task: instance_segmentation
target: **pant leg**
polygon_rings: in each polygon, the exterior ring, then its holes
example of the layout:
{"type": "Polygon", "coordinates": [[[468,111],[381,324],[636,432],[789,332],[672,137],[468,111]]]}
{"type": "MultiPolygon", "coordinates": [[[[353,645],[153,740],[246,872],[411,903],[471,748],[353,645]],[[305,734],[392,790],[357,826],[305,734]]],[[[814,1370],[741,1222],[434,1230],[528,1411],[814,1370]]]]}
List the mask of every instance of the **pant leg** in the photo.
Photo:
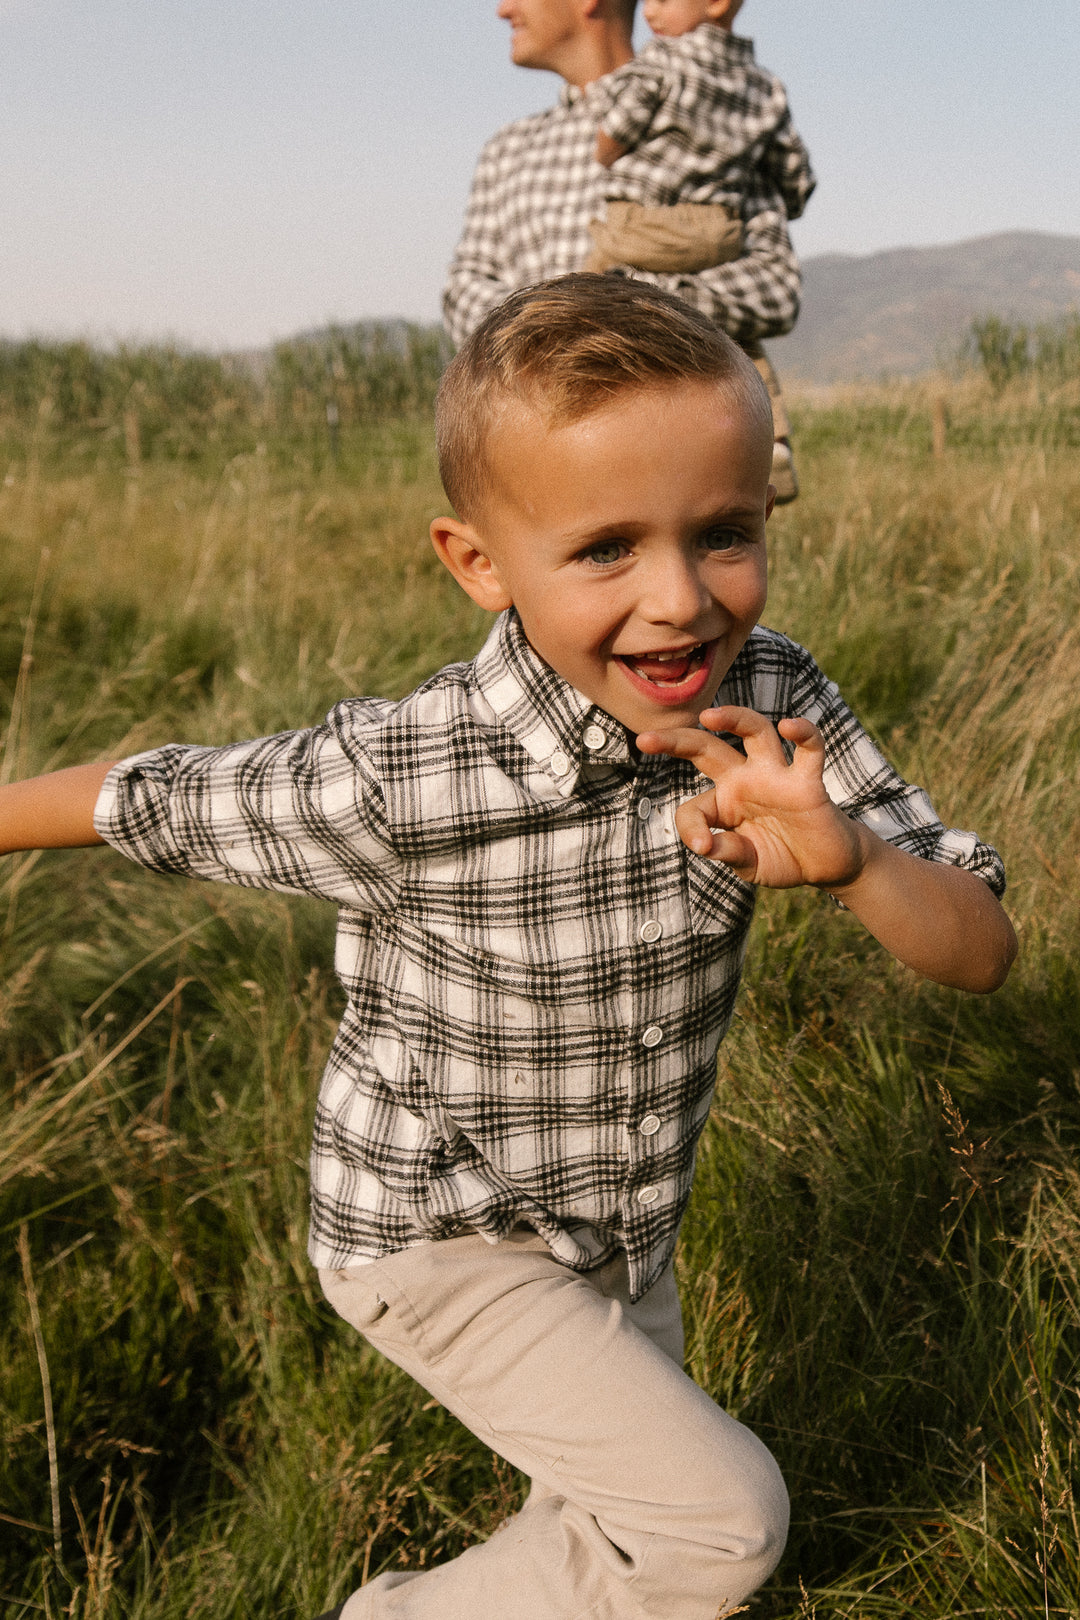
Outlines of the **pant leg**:
{"type": "MultiPolygon", "coordinates": [[[[604,1298],[617,1298],[622,1303],[627,1319],[646,1336],[681,1369],[684,1365],[685,1342],[683,1320],[673,1264],[668,1266],[659,1279],[641,1299],[632,1303],[629,1298],[628,1276],[625,1256],[621,1256],[591,1273],[590,1282],[604,1298]]],[[[553,1492],[539,1480],[531,1480],[526,1506],[531,1506],[553,1492]]]]}
{"type": "Polygon", "coordinates": [[[769,396],[773,414],[774,430],[774,440],[786,440],[790,438],[790,424],[779,378],[761,344],[752,341],[742,344],[743,349],[749,357],[765,383],[769,396]]]}
{"type": "Polygon", "coordinates": [[[723,264],[742,256],[744,243],[743,225],[724,205],[685,203],[654,207],[623,201],[609,201],[604,217],[588,224],[594,247],[582,268],[599,274],[616,266],[626,265],[650,272],[688,274],[723,264]]]}
{"type": "Polygon", "coordinates": [[[419,1246],[366,1267],[320,1274],[328,1297],[343,1316],[473,1430],[482,1441],[532,1477],[546,1491],[492,1537],[449,1563],[421,1573],[385,1573],[348,1599],[342,1620],[708,1620],[741,1602],[776,1566],[786,1533],[787,1499],[776,1465],[762,1443],[709,1399],[633,1320],[616,1288],[605,1298],[602,1275],[581,1276],[558,1264],[536,1235],[519,1231],[495,1247],[474,1235],[419,1246]]]}

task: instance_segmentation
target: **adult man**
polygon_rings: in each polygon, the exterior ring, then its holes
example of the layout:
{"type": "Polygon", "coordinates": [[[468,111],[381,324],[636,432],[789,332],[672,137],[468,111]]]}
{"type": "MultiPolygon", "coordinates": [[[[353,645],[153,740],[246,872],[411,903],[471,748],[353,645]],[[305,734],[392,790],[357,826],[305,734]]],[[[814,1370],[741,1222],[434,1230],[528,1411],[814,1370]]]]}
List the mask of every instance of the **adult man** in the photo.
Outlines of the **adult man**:
{"type": "MultiPolygon", "coordinates": [[[[597,125],[584,96],[585,86],[631,59],[635,0],[501,0],[497,14],[511,24],[511,58],[516,65],[556,72],[566,81],[556,106],[503,128],[483,149],[474,178],[463,233],[450,268],[444,299],[445,322],[455,342],[462,343],[484,316],[516,288],[580,269],[590,252],[589,220],[601,212],[605,172],[593,159],[597,125]]],[[[762,188],[759,195],[747,195],[743,212],[743,253],[739,258],[694,274],[635,273],[693,304],[742,344],[764,373],[773,397],[777,444],[773,480],[780,500],[793,498],[797,489],[788,443],[788,424],[776,381],[759,341],[789,331],[798,315],[801,275],[788,233],[785,207],[775,190],[762,188]]]]}

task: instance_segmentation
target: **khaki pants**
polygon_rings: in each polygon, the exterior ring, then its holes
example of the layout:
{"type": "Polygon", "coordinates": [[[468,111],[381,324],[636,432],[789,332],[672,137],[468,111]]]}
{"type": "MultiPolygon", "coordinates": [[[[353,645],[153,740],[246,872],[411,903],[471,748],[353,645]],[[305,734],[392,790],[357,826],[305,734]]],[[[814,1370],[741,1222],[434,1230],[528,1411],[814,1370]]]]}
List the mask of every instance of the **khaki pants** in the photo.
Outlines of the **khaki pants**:
{"type": "Polygon", "coordinates": [[[786,440],[790,438],[790,423],[783,396],[779,379],[761,344],[753,341],[740,344],[764,381],[769,395],[773,418],[775,440],[786,440]]]}
{"type": "Polygon", "coordinates": [[[662,207],[648,207],[625,201],[608,202],[605,217],[589,223],[594,247],[583,269],[601,273],[620,264],[652,272],[693,273],[739,258],[743,250],[743,225],[721,204],[678,204],[662,207]]]}
{"type": "Polygon", "coordinates": [[[409,1373],[489,1446],[531,1477],[534,1488],[521,1512],[490,1538],[450,1562],[423,1572],[385,1572],[347,1599],[341,1620],[713,1620],[745,1599],[775,1568],[787,1533],[788,1503],[779,1470],[763,1444],[713,1402],[681,1369],[682,1328],[671,1269],[642,1300],[630,1306],[622,1257],[582,1276],[559,1264],[533,1232],[520,1228],[495,1247],[474,1234],[421,1245],[367,1266],[319,1273],[333,1307],[386,1356],[409,1373]]]}
{"type": "MultiPolygon", "coordinates": [[[[589,229],[595,245],[583,268],[601,273],[619,264],[655,273],[693,273],[738,259],[743,251],[743,225],[720,204],[680,204],[664,207],[645,207],[631,202],[608,202],[605,219],[590,222],[589,229]]],[[[775,440],[790,438],[790,425],[778,377],[759,342],[750,341],[741,344],[767,385],[773,412],[775,440]]]]}

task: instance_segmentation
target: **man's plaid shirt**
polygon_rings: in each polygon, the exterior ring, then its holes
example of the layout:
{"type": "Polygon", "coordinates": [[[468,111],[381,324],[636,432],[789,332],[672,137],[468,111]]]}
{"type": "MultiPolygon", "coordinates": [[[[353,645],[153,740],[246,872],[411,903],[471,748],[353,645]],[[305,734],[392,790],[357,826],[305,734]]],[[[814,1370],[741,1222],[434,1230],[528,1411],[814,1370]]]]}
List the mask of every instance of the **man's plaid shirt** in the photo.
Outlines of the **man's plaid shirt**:
{"type": "MultiPolygon", "coordinates": [[[[445,324],[455,342],[461,344],[488,313],[517,289],[581,269],[592,247],[588,222],[602,215],[608,172],[593,159],[598,124],[585,92],[566,85],[555,107],[510,124],[487,143],[477,165],[461,238],[450,267],[443,302],[445,324]]],[[[744,224],[744,254],[732,262],[694,274],[655,274],[634,270],[634,276],[665,288],[700,310],[741,343],[789,332],[798,314],[801,276],[787,229],[787,208],[777,186],[762,171],[741,197],[738,212],[744,224]]]]}
{"type": "Polygon", "coordinates": [[[707,22],[679,37],[655,39],[627,64],[591,84],[585,93],[588,105],[608,135],[630,150],[612,166],[604,189],[607,200],[624,200],[648,206],[666,206],[676,203],[720,203],[741,219],[745,199],[779,194],[788,218],[799,218],[815,185],[807,150],[792,125],[784,85],[754,62],[753,42],[707,22]]]}
{"type": "MultiPolygon", "coordinates": [[[[715,1083],[717,1048],[732,1015],[755,893],[724,866],[690,854],[674,832],[675,806],[705,785],[689,762],[637,756],[623,727],[566,684],[530,649],[514,612],[504,615],[474,662],[447,667],[403,701],[345,700],[317,728],[224,747],[168,746],[120,763],[104,782],[94,824],[109,844],[156,870],[323,897],[339,905],[336,964],[348,1003],[322,1080],[313,1138],[311,1258],[322,1268],[355,1263],[472,1226],[493,1242],[524,1221],[568,1267],[587,1270],[624,1248],[635,1298],[656,1279],[672,1253],[715,1083]]],[[[825,733],[829,795],[881,834],[920,855],[970,868],[1003,888],[1001,860],[972,834],[945,831],[923,791],[907,786],[885,761],[806,652],[777,633],[755,630],[720,690],[721,701],[749,705],[770,717],[808,715],[825,733]]]]}

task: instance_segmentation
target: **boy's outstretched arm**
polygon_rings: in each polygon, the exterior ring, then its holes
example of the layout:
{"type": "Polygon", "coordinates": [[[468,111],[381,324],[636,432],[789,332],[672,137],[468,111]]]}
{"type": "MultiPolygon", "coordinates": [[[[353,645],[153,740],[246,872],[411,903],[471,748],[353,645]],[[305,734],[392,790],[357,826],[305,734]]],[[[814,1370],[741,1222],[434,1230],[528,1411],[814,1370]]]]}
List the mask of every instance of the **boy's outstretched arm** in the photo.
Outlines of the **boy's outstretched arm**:
{"type": "Polygon", "coordinates": [[[1003,984],[1017,950],[1012,926],[992,891],[977,875],[953,866],[921,859],[887,842],[834,806],[823,786],[824,744],[818,729],[806,719],[783,719],[777,728],[751,709],[727,707],[704,711],[701,724],[742,738],[745,756],[718,737],[692,729],[645,733],[636,739],[642,751],[689,759],[714,782],[714,789],[681,805],[675,821],[682,840],[696,853],[725,862],[746,881],[768,887],[817,886],[839,898],[891,954],[926,977],[956,988],[988,993],[1003,984]],[[789,765],[780,737],[796,746],[789,765]]]}
{"type": "Polygon", "coordinates": [[[101,763],[74,767],[0,787],[0,855],[42,848],[79,847],[104,843],[93,827],[93,813],[98,794],[112,763],[101,763]]]}

